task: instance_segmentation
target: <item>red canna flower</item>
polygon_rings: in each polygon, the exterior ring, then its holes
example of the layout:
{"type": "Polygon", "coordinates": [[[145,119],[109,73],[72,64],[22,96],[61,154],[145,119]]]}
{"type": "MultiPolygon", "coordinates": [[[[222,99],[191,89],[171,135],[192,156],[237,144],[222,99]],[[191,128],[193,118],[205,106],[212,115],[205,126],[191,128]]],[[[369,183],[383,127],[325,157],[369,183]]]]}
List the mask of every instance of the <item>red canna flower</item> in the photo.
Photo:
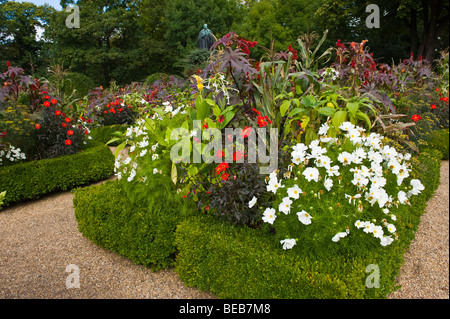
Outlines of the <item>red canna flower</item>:
{"type": "Polygon", "coordinates": [[[71,130],[68,130],[67,133],[70,137],[71,136],[75,133],[71,130]]]}
{"type": "Polygon", "coordinates": [[[39,130],[41,127],[41,125],[39,124],[35,124],[35,128],[39,130]]]}
{"type": "Polygon", "coordinates": [[[414,114],[411,119],[415,122],[416,122],[422,119],[420,115],[416,114],[414,114]]]}
{"type": "Polygon", "coordinates": [[[70,139],[66,139],[65,142],[66,145],[71,145],[71,140],[70,139]]]}

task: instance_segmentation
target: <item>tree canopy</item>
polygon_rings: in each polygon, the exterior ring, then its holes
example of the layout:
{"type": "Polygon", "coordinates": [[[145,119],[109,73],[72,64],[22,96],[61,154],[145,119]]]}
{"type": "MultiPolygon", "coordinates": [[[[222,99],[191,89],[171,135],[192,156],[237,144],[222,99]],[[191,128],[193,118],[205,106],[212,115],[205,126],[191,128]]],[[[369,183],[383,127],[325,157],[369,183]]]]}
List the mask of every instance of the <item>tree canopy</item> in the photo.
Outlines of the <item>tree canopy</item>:
{"type": "MultiPolygon", "coordinates": [[[[386,62],[397,61],[409,57],[411,51],[415,58],[421,57],[432,62],[439,51],[448,47],[449,0],[403,0],[397,1],[379,0],[369,1],[380,9],[380,28],[368,28],[364,22],[370,13],[366,12],[368,1],[356,0],[191,0],[61,0],[61,5],[64,9],[70,4],[77,4],[80,12],[80,28],[68,28],[65,23],[70,12],[56,10],[48,5],[40,6],[31,3],[0,0],[0,62],[3,66],[7,61],[38,74],[45,75],[47,66],[53,63],[63,63],[70,71],[82,73],[88,76],[96,83],[107,86],[113,80],[121,84],[143,80],[149,75],[158,72],[182,74],[178,61],[186,57],[196,46],[198,34],[205,23],[217,38],[232,31],[265,47],[270,47],[273,38],[275,51],[286,50],[290,44],[295,48],[297,38],[305,33],[314,31],[321,35],[327,28],[329,32],[323,48],[334,45],[338,39],[342,41],[361,41],[366,39],[375,57],[386,62]]],[[[263,50],[255,48],[252,53],[257,59],[263,54],[263,50]]]]}

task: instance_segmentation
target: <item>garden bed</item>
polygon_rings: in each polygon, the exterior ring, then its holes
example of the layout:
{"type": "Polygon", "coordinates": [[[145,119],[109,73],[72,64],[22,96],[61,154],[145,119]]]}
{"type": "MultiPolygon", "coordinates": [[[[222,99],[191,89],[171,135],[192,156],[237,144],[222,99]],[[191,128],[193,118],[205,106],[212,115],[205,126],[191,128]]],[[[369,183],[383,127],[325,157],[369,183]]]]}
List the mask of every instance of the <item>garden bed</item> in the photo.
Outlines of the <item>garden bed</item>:
{"type": "Polygon", "coordinates": [[[299,254],[298,252],[281,250],[279,244],[267,229],[254,229],[243,226],[235,226],[212,217],[190,213],[194,209],[175,197],[169,181],[156,181],[151,200],[143,205],[136,200],[132,203],[125,195],[123,182],[117,180],[100,185],[77,190],[74,199],[76,217],[83,235],[104,248],[110,249],[138,263],[157,269],[166,268],[175,265],[175,269],[187,286],[194,286],[202,290],[207,290],[221,298],[384,298],[395,289],[395,281],[403,261],[403,254],[413,239],[426,205],[439,184],[440,152],[434,151],[429,153],[422,153],[414,162],[413,175],[423,182],[426,190],[411,201],[411,206],[406,206],[398,214],[399,235],[401,239],[388,248],[380,246],[371,250],[363,250],[359,253],[334,254],[323,252],[299,254]],[[379,288],[367,288],[366,284],[373,265],[377,266],[380,274],[379,288]]]}
{"type": "Polygon", "coordinates": [[[103,145],[94,142],[91,146],[76,154],[63,156],[56,158],[22,163],[0,168],[0,190],[6,191],[5,205],[11,204],[28,200],[35,199],[47,194],[58,191],[65,191],[80,186],[95,182],[109,177],[113,174],[114,162],[114,157],[109,148],[103,145]]]}

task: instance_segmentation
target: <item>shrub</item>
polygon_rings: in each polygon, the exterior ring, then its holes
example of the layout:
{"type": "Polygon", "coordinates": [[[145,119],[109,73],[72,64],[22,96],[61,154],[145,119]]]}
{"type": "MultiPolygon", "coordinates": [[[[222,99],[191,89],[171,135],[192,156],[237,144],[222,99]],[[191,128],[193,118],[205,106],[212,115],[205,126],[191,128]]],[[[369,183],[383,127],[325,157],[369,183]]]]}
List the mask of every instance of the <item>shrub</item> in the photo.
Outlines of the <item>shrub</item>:
{"type": "MultiPolygon", "coordinates": [[[[114,137],[114,133],[119,131],[123,133],[125,132],[128,127],[129,126],[125,124],[123,125],[118,125],[104,126],[92,128],[90,134],[93,140],[105,144],[109,141],[114,137]]],[[[117,146],[119,142],[113,142],[108,145],[112,146],[117,146]]]]}
{"type": "Polygon", "coordinates": [[[108,147],[98,144],[76,154],[64,156],[56,158],[23,163],[0,168],[0,190],[7,191],[5,201],[5,205],[9,204],[37,198],[55,191],[64,191],[78,186],[83,185],[107,178],[112,175],[113,171],[114,157],[108,147]]]}
{"type": "Polygon", "coordinates": [[[136,187],[146,187],[151,195],[143,200],[130,200],[127,196],[125,180],[117,180],[100,185],[77,190],[74,197],[75,215],[79,225],[79,230],[83,235],[102,247],[114,251],[138,264],[148,266],[155,270],[169,267],[173,265],[176,251],[174,240],[176,227],[193,209],[174,191],[171,180],[163,180],[163,175],[157,175],[148,186],[136,184],[136,187]]]}
{"type": "Polygon", "coordinates": [[[235,226],[207,217],[199,217],[188,219],[179,225],[176,232],[176,246],[179,251],[176,260],[176,271],[187,286],[194,286],[202,290],[208,290],[221,298],[256,298],[260,299],[279,298],[383,298],[396,288],[396,277],[403,262],[403,256],[416,231],[427,200],[433,196],[434,191],[439,184],[440,168],[439,152],[434,151],[430,153],[422,153],[420,157],[411,159],[414,165],[411,175],[415,178],[420,178],[425,185],[425,189],[419,196],[412,198],[411,205],[400,214],[404,227],[400,228],[398,244],[386,247],[379,246],[369,253],[338,254],[329,255],[327,249],[309,254],[299,251],[291,250],[283,251],[268,229],[254,229],[244,226],[235,226]],[[380,287],[372,290],[365,285],[368,274],[365,269],[369,265],[378,265],[380,272],[380,287]]]}

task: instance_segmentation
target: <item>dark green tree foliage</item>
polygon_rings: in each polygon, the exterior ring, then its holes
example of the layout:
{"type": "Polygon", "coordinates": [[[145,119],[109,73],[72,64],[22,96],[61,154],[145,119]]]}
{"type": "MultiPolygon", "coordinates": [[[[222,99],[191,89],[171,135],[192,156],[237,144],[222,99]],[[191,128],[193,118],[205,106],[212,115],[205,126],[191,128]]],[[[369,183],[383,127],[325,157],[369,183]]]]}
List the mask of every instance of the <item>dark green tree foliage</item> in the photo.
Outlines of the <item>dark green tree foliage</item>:
{"type": "Polygon", "coordinates": [[[68,28],[65,22],[70,13],[64,11],[56,13],[47,28],[47,34],[54,44],[52,51],[52,56],[65,63],[71,71],[83,73],[91,77],[96,83],[106,85],[113,79],[121,84],[145,78],[147,72],[145,62],[139,58],[145,54],[139,45],[144,33],[138,26],[138,6],[136,1],[124,0],[105,1],[101,0],[80,0],[78,1],[60,1],[64,9],[70,3],[74,3],[79,7],[80,15],[80,28],[68,28]]]}
{"type": "Polygon", "coordinates": [[[29,2],[20,3],[12,1],[0,1],[0,64],[2,68],[6,67],[6,62],[9,61],[13,65],[18,66],[27,70],[34,74],[37,69],[44,68],[44,64],[45,52],[43,52],[45,45],[41,39],[37,39],[38,29],[43,27],[48,21],[50,17],[56,10],[46,5],[42,6],[37,6],[29,2]]]}

